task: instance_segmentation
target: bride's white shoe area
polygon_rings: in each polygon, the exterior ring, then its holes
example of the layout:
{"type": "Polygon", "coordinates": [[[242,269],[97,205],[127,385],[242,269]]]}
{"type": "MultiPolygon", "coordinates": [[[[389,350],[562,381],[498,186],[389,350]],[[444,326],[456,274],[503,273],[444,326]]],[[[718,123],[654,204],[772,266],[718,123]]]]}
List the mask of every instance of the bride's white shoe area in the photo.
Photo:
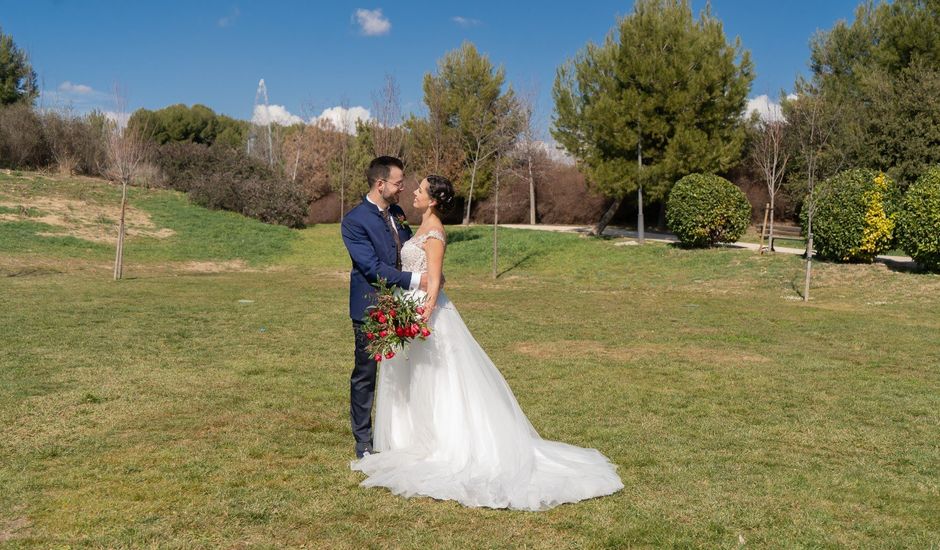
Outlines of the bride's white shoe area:
{"type": "Polygon", "coordinates": [[[469,331],[443,290],[430,323],[434,333],[425,341],[416,340],[394,358],[381,362],[376,399],[374,446],[376,453],[351,463],[352,468],[368,475],[361,485],[368,487],[385,487],[404,497],[419,495],[457,501],[467,506],[532,510],[544,510],[562,504],[610,494],[624,488],[614,465],[599,451],[541,439],[524,414],[504,378],[469,331]]]}

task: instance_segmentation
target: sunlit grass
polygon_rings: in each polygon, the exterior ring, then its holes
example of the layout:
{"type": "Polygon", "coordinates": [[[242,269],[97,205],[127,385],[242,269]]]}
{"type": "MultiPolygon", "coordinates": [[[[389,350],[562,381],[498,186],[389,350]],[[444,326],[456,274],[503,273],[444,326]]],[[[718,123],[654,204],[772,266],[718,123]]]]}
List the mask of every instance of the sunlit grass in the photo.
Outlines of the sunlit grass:
{"type": "MultiPolygon", "coordinates": [[[[537,513],[468,509],[451,502],[398,498],[383,490],[358,488],[361,476],[347,468],[354,451],[347,419],[352,335],[346,308],[348,260],[335,223],[294,232],[191,206],[178,194],[139,190],[133,201],[176,237],[129,242],[126,281],[110,281],[110,247],[62,241],[25,221],[0,222],[0,335],[0,544],[12,547],[533,547],[735,547],[739,542],[758,547],[928,547],[940,543],[940,346],[940,276],[889,271],[885,266],[818,264],[811,303],[800,303],[801,259],[728,249],[692,251],[659,244],[637,247],[561,234],[501,229],[500,278],[490,278],[491,228],[448,228],[447,291],[475,335],[506,377],[541,436],[599,449],[618,465],[626,488],[613,496],[537,513]],[[188,271],[188,261],[218,262],[219,270],[188,271]],[[6,243],[9,234],[31,244],[29,251],[6,243]],[[223,267],[232,259],[244,260],[244,268],[223,267]]],[[[1,190],[20,199],[81,190],[66,184],[1,190]]],[[[87,200],[113,201],[113,188],[81,181],[87,200]]]]}

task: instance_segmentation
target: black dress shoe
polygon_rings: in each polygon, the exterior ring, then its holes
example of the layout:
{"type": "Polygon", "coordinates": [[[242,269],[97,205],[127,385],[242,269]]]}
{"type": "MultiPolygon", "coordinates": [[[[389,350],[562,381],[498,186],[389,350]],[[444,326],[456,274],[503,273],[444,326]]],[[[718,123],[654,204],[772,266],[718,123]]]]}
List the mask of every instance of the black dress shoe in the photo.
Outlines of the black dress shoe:
{"type": "Polygon", "coordinates": [[[360,459],[369,454],[374,454],[371,444],[356,444],[356,457],[360,459]]]}

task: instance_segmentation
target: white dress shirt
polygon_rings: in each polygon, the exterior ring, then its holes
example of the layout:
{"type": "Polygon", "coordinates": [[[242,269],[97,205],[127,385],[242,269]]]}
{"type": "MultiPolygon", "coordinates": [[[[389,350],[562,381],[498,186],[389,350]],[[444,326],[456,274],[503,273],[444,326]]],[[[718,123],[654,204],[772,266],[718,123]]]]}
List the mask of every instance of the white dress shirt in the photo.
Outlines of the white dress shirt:
{"type": "MultiPolygon", "coordinates": [[[[414,271],[411,275],[411,280],[409,286],[409,290],[417,290],[420,285],[421,273],[414,273],[414,271]]],[[[368,195],[365,196],[366,200],[377,207],[379,210],[381,212],[385,210],[377,205],[368,195]]],[[[394,216],[388,216],[392,222],[393,227],[398,228],[396,221],[394,216]]]]}

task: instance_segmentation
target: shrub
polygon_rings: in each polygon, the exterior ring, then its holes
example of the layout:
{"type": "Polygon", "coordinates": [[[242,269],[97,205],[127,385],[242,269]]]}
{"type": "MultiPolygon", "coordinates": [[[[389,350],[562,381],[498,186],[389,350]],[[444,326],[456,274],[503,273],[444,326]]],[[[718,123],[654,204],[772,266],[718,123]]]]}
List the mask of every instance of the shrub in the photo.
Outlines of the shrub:
{"type": "Polygon", "coordinates": [[[51,155],[48,144],[45,140],[41,121],[38,115],[28,103],[17,103],[9,106],[0,107],[0,166],[17,169],[24,168],[38,168],[48,165],[51,155]]]}
{"type": "MultiPolygon", "coordinates": [[[[852,169],[840,173],[820,183],[814,192],[816,207],[812,228],[816,253],[821,257],[833,260],[871,262],[875,256],[887,250],[892,243],[896,214],[891,213],[892,197],[894,193],[894,184],[885,174],[866,169],[852,169]]],[[[805,205],[800,217],[804,235],[808,228],[808,212],[805,205]]]]}
{"type": "Polygon", "coordinates": [[[239,150],[218,146],[209,147],[204,145],[191,143],[171,143],[160,147],[157,161],[163,173],[163,181],[168,187],[188,193],[193,202],[207,208],[229,210],[266,222],[293,227],[302,227],[307,208],[307,200],[300,189],[257,160],[249,158],[239,150]]]}
{"type": "Polygon", "coordinates": [[[928,169],[908,190],[904,197],[897,222],[897,240],[902,249],[923,267],[935,271],[940,271],[940,166],[928,169]]]}
{"type": "Polygon", "coordinates": [[[60,173],[67,174],[79,173],[94,176],[104,175],[106,159],[106,137],[110,123],[102,112],[95,112],[79,117],[67,109],[43,111],[39,116],[41,120],[44,137],[51,155],[51,161],[60,173]]]}
{"type": "Polygon", "coordinates": [[[751,207],[744,193],[728,180],[712,174],[691,174],[679,180],[673,188],[667,202],[666,218],[668,227],[673,231],[685,246],[696,247],[714,246],[717,242],[735,242],[743,235],[750,221],[751,207]]]}

